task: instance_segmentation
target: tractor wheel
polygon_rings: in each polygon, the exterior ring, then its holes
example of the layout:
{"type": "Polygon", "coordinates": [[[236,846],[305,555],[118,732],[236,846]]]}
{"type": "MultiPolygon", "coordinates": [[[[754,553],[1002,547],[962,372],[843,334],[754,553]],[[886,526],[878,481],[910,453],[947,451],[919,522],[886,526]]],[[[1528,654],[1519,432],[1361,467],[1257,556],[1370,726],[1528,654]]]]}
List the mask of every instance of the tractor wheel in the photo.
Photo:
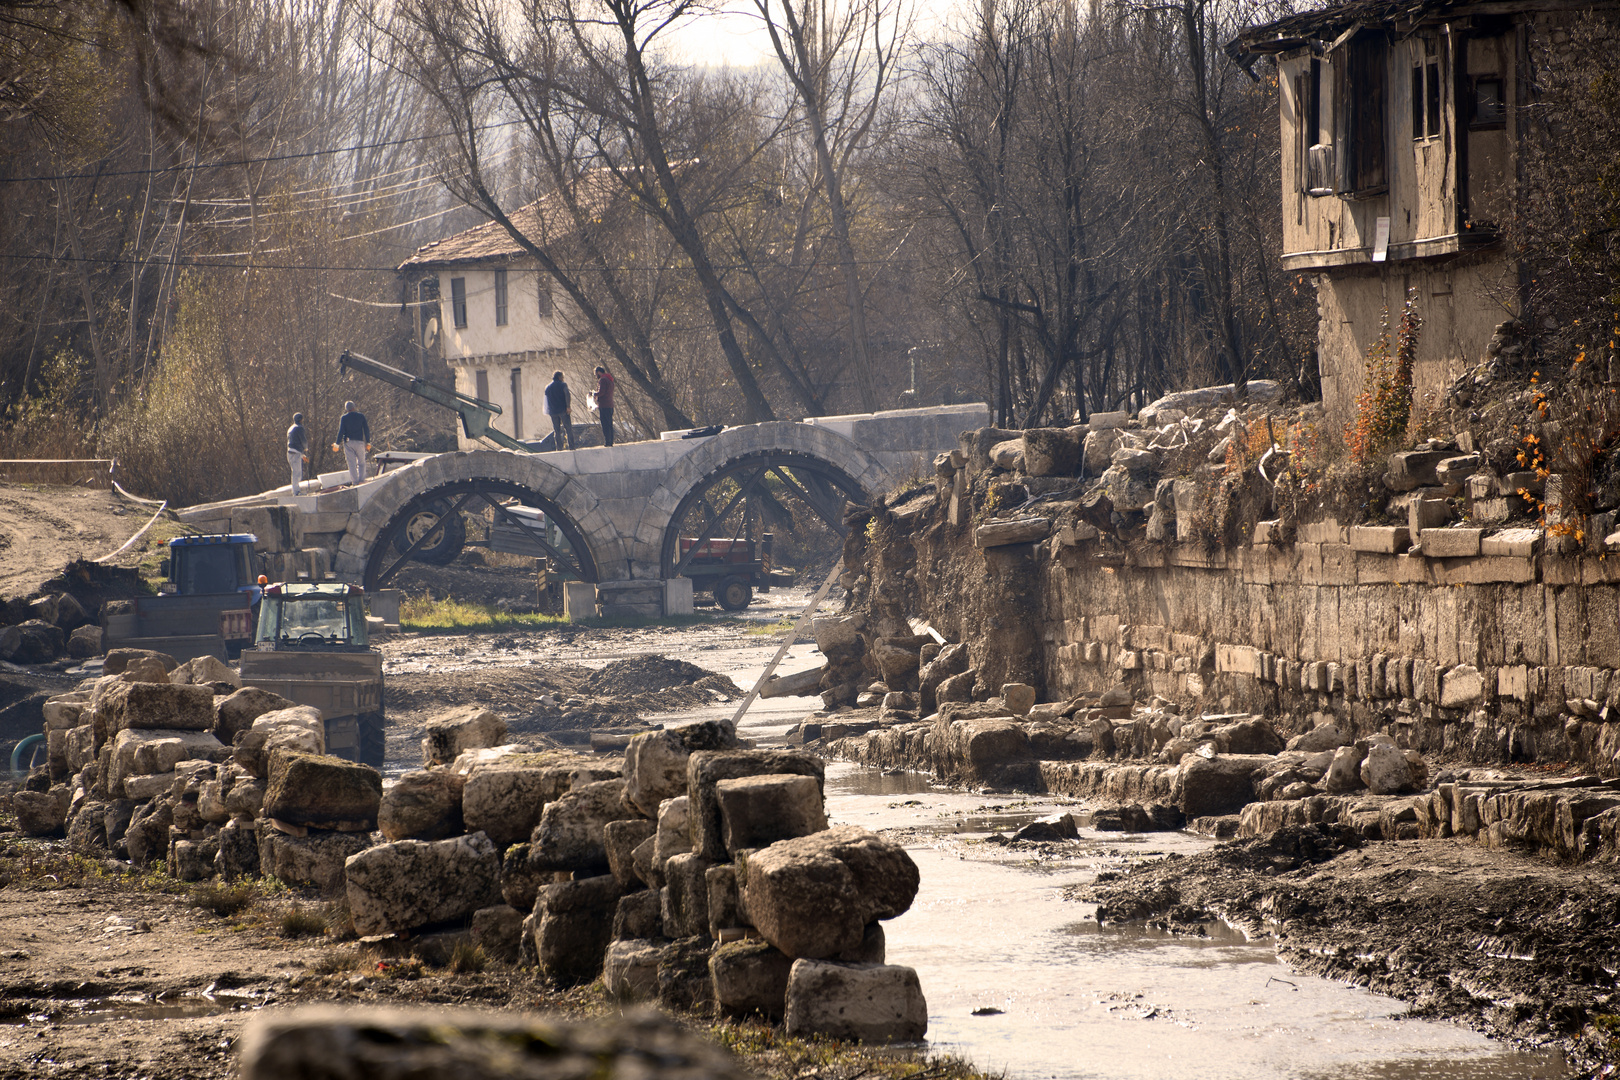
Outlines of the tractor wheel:
{"type": "MultiPolygon", "coordinates": [[[[418,550],[413,557],[414,561],[437,565],[447,565],[461,553],[466,541],[465,521],[458,512],[445,526],[430,544],[418,550]]],[[[415,509],[395,538],[395,549],[403,554],[423,535],[434,527],[441,516],[449,513],[450,505],[438,500],[415,509]]]]}
{"type": "Polygon", "coordinates": [[[378,769],[383,768],[385,757],[385,720],[381,714],[373,713],[361,716],[359,727],[359,761],[378,769]]]}
{"type": "Polygon", "coordinates": [[[714,595],[719,606],[729,611],[740,611],[746,608],[752,600],[753,590],[747,579],[740,577],[729,577],[721,580],[714,588],[714,595]]]}

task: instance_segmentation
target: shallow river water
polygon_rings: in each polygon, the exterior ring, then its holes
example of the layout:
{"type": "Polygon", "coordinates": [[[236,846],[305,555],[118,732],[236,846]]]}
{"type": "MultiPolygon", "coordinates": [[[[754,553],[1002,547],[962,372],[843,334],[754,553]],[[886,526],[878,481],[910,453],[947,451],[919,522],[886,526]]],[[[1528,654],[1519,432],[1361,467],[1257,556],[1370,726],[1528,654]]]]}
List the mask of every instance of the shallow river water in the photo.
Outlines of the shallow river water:
{"type": "MultiPolygon", "coordinates": [[[[885,924],[889,961],[916,968],[929,1005],[929,1043],[1012,1078],[1174,1078],[1178,1080],[1472,1080],[1566,1076],[1561,1053],[1518,1052],[1457,1024],[1405,1018],[1403,1003],[1357,988],[1296,973],[1277,961],[1271,946],[1216,924],[1203,939],[1174,937],[1137,928],[1099,927],[1091,905],[1062,900],[1063,888],[1139,859],[1203,849],[1211,842],[1184,833],[1126,834],[1084,830],[1075,855],[1043,862],[984,840],[1054,810],[1084,811],[1082,803],[939,790],[918,774],[886,775],[834,762],[828,768],[827,805],[830,821],[888,830],[905,844],[921,870],[921,889],[909,912],[885,924]]],[[[742,722],[740,733],[766,746],[819,704],[814,698],[758,700],[742,722]]],[[[670,651],[751,687],[774,647],[702,649],[670,651]]],[[[811,644],[795,645],[779,674],[819,664],[811,644]]],[[[750,608],[755,618],[776,618],[793,608],[790,597],[772,593],[775,611],[750,608]]],[[[730,715],[728,706],[701,715],[730,715]]]]}

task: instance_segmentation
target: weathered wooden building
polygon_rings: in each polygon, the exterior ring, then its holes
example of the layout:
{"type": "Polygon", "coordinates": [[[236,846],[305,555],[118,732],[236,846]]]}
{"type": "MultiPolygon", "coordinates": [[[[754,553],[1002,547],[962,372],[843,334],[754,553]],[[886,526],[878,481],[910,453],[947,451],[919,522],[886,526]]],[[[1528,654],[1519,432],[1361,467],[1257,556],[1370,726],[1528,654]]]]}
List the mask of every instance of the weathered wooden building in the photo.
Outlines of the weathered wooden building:
{"type": "Polygon", "coordinates": [[[1518,271],[1501,238],[1526,137],[1535,63],[1556,52],[1545,47],[1561,39],[1576,6],[1548,0],[1460,3],[1351,0],[1246,30],[1228,48],[1235,60],[1251,67],[1261,55],[1273,58],[1279,83],[1284,268],[1315,277],[1319,304],[1319,359],[1324,401],[1332,418],[1348,419],[1361,385],[1364,354],[1379,335],[1385,310],[1393,322],[1409,289],[1424,321],[1414,373],[1419,400],[1483,358],[1495,325],[1520,311],[1518,271]]]}

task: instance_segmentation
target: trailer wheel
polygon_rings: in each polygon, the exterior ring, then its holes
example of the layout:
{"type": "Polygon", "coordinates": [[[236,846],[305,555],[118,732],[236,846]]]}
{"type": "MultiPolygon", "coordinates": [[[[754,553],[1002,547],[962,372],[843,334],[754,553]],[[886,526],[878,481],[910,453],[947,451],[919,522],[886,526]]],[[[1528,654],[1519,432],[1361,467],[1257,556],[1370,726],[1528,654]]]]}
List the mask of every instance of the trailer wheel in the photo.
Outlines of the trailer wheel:
{"type": "Polygon", "coordinates": [[[361,716],[359,727],[359,761],[378,769],[383,768],[385,757],[385,722],[382,715],[374,713],[361,716]]]}
{"type": "Polygon", "coordinates": [[[752,600],[753,590],[747,579],[740,577],[729,577],[721,580],[714,586],[714,595],[717,602],[724,609],[730,611],[740,611],[746,608],[752,600]]]}
{"type": "MultiPolygon", "coordinates": [[[[465,519],[458,513],[453,516],[430,544],[418,550],[413,557],[414,561],[437,565],[445,565],[453,561],[462,551],[466,540],[465,519]]],[[[395,538],[395,549],[403,554],[423,535],[433,528],[441,517],[450,512],[450,505],[441,499],[417,507],[411,514],[395,538]]]]}

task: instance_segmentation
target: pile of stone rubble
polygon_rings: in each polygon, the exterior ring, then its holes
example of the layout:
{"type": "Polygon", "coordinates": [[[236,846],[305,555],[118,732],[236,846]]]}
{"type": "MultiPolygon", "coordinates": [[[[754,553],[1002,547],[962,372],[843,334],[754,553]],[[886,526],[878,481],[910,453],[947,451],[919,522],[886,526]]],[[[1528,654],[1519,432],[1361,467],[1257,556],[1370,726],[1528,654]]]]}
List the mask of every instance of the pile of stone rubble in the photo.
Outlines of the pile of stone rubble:
{"type": "Polygon", "coordinates": [[[619,998],[786,1021],[789,1031],[879,1042],[918,1040],[927,1028],[926,1004],[914,970],[886,964],[882,921],[906,912],[918,889],[918,869],[901,847],[865,829],[828,826],[823,803],[824,762],[811,751],[745,748],[727,723],[707,722],[637,735],[619,759],[504,744],[506,723],[485,709],[459,710],[428,723],[423,767],[385,785],[376,769],[325,755],[321,715],[239,682],[229,668],[207,657],[179,667],[154,654],[113,653],[104,676],[45,705],[51,762],[12,798],[24,834],[65,836],[74,847],[166,867],[182,880],[262,874],[345,897],[355,931],[378,949],[408,948],[429,959],[474,944],[498,959],[533,962],[558,984],[604,981],[619,998]]]}

